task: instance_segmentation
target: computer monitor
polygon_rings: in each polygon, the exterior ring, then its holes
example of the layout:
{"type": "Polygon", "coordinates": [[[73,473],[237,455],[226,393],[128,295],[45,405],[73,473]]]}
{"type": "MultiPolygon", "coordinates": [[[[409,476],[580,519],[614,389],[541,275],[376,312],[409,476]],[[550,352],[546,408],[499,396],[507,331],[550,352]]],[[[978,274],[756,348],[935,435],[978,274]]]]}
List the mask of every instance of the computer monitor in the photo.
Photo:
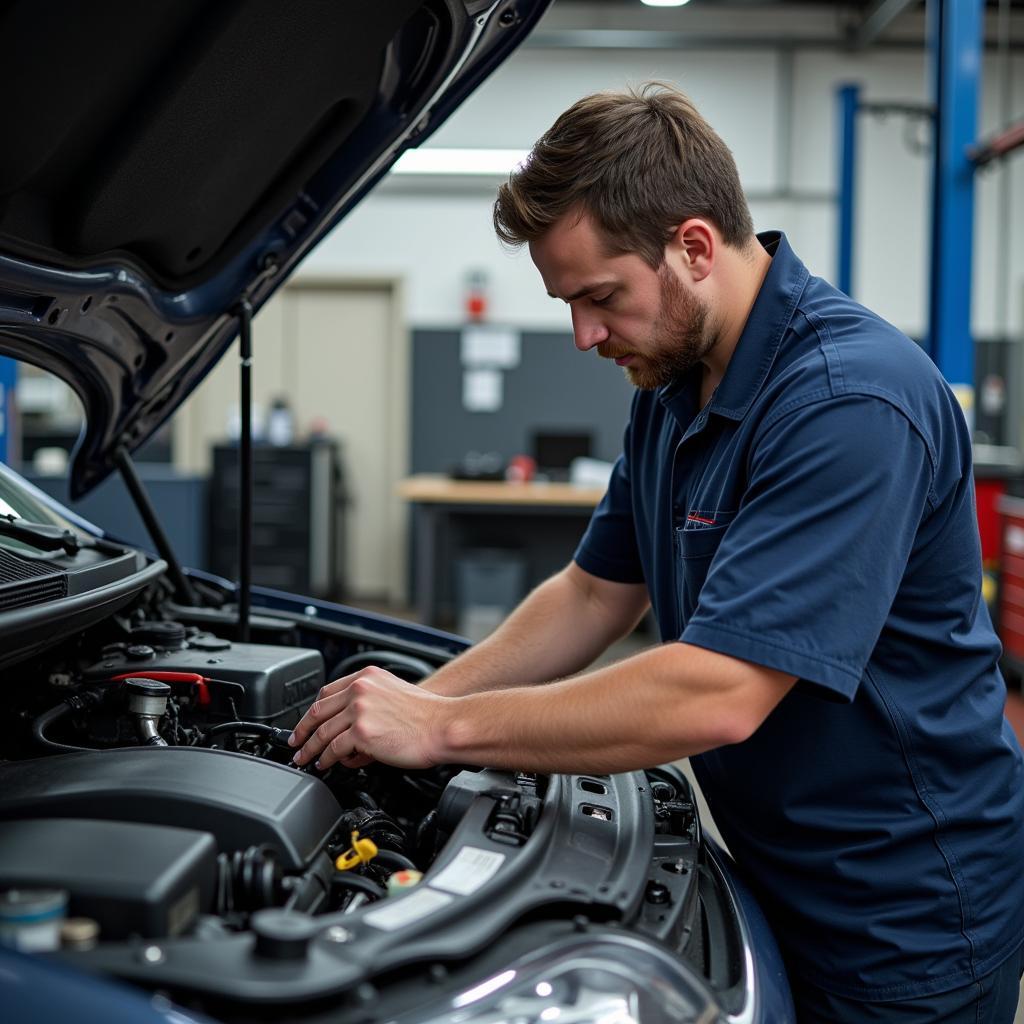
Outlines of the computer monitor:
{"type": "Polygon", "coordinates": [[[546,431],[533,432],[533,455],[537,463],[538,470],[554,478],[568,478],[569,467],[574,458],[591,456],[592,438],[589,432],[546,431]]]}

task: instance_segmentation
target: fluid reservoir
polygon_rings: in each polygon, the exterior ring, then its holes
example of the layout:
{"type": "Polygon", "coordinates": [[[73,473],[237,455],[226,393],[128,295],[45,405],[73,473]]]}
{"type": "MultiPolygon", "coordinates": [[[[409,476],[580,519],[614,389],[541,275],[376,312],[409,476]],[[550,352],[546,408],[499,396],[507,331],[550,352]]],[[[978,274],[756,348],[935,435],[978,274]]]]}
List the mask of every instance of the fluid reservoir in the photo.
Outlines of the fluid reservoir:
{"type": "Polygon", "coordinates": [[[423,875],[420,871],[412,869],[404,869],[391,874],[387,880],[386,887],[388,895],[396,895],[414,887],[422,881],[423,875]]]}
{"type": "Polygon", "coordinates": [[[61,942],[61,929],[67,914],[68,893],[64,890],[50,889],[12,889],[0,894],[0,943],[23,952],[51,952],[59,949],[61,942]]]}

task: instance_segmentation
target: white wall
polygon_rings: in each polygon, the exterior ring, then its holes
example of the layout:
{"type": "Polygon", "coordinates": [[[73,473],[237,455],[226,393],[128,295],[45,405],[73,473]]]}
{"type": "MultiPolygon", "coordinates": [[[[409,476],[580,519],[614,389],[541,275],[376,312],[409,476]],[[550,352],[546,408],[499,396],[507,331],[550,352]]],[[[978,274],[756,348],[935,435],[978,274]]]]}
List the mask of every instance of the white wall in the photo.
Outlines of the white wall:
{"type": "MultiPolygon", "coordinates": [[[[790,57],[777,48],[726,50],[519,50],[430,141],[430,146],[528,148],[566,106],[587,92],[658,78],[672,80],[688,92],[733,150],[758,229],[783,228],[812,271],[834,279],[836,211],[834,202],[837,139],[835,86],[846,81],[860,82],[864,100],[926,102],[928,95],[924,54],[891,49],[850,56],[833,50],[796,50],[790,57]],[[771,194],[788,187],[811,197],[772,199],[771,194]]],[[[408,320],[415,327],[458,322],[466,276],[475,267],[489,272],[493,319],[529,326],[569,326],[565,306],[546,297],[527,256],[504,253],[489,226],[492,190],[468,185],[462,194],[424,186],[417,193],[389,190],[385,182],[308,258],[304,271],[400,275],[406,279],[408,320]]],[[[860,118],[854,295],[909,332],[920,335],[926,324],[930,171],[928,156],[910,152],[904,144],[902,119],[860,118]]],[[[1012,231],[1010,323],[1000,324],[996,316],[997,226],[1001,219],[1024,226],[1024,153],[993,173],[979,175],[973,276],[975,329],[985,335],[1006,327],[1020,335],[1024,319],[1024,231],[1012,231]],[[1000,209],[998,175],[1011,173],[1013,201],[1009,210],[1000,209]]],[[[1000,125],[994,59],[986,59],[981,132],[988,133],[1000,125]]],[[[1014,60],[1016,87],[1012,115],[1024,116],[1024,59],[1014,60]]]]}

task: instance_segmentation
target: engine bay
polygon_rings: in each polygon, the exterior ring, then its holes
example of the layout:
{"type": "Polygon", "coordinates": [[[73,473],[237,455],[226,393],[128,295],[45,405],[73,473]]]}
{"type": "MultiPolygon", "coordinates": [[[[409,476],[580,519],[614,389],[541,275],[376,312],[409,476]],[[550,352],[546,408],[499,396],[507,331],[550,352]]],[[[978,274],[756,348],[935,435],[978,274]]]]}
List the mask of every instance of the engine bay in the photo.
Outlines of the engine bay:
{"type": "Polygon", "coordinates": [[[374,764],[354,771],[337,765],[323,774],[291,765],[290,731],[326,680],[378,663],[415,683],[452,654],[394,643],[363,628],[345,630],[281,615],[254,615],[251,642],[234,640],[230,619],[215,608],[180,608],[158,587],[126,610],[8,673],[21,679],[0,692],[0,708],[10,726],[0,749],[0,935],[6,945],[169,995],[178,1003],[226,1019],[246,1019],[270,1007],[315,1007],[328,998],[359,1016],[370,988],[398,972],[430,984],[525,928],[608,925],[644,931],[707,968],[707,928],[695,926],[701,887],[710,884],[700,863],[699,825],[686,781],[668,769],[617,776],[544,776],[447,766],[415,772],[374,764]]]}

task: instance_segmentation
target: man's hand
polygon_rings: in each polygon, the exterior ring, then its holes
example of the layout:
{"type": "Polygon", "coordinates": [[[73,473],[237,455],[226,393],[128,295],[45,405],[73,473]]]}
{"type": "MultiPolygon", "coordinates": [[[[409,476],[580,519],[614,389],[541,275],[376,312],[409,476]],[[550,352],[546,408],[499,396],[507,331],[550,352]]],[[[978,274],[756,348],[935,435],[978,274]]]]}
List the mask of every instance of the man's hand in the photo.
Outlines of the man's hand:
{"type": "Polygon", "coordinates": [[[325,769],[336,763],[354,769],[376,760],[398,767],[423,769],[438,763],[448,698],[429,693],[380,668],[370,667],[330,683],[322,688],[317,699],[297,725],[289,742],[297,750],[293,761],[300,766],[315,760],[318,768],[325,769]]]}

